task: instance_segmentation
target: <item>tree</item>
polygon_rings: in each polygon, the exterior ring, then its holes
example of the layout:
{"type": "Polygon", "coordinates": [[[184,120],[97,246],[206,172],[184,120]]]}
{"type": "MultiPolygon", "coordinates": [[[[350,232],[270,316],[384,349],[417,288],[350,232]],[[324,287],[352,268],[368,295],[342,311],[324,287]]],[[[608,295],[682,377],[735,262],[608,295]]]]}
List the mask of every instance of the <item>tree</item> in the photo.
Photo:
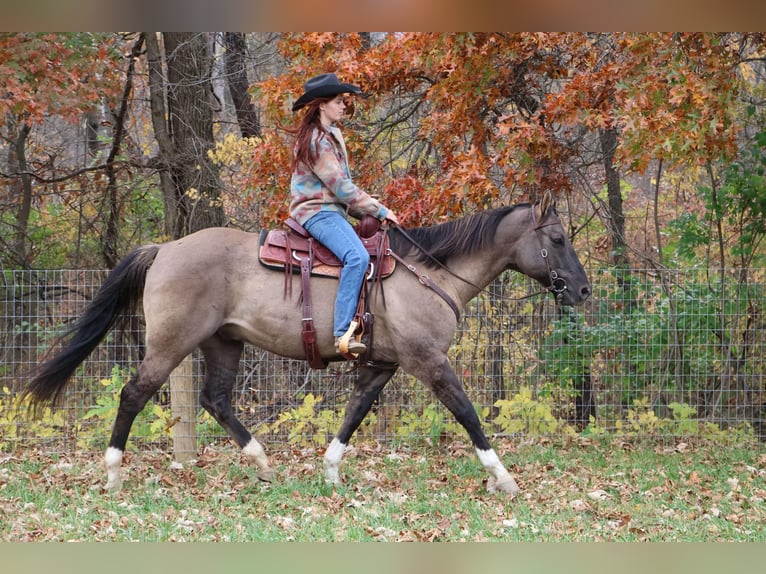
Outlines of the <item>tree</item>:
{"type": "Polygon", "coordinates": [[[118,81],[117,62],[120,56],[112,36],[86,33],[53,34],[3,33],[0,37],[0,82],[3,86],[3,95],[0,99],[0,133],[8,145],[7,166],[2,175],[7,185],[4,193],[0,192],[0,202],[6,215],[2,223],[12,228],[12,240],[6,243],[9,262],[24,268],[32,263],[33,256],[29,225],[34,210],[50,201],[49,195],[67,202],[73,194],[59,191],[62,183],[81,177],[84,171],[73,159],[73,142],[59,138],[43,141],[43,133],[56,122],[63,121],[68,126],[76,126],[89,111],[114,95],[118,81]],[[41,145],[48,150],[47,159],[31,157],[28,151],[30,144],[41,145]]]}
{"type": "Polygon", "coordinates": [[[216,104],[211,86],[212,58],[208,36],[200,33],[162,33],[161,41],[156,33],[145,33],[153,126],[159,149],[158,166],[165,207],[166,231],[174,239],[206,227],[224,225],[224,218],[217,167],[209,158],[208,151],[214,146],[213,131],[213,115],[216,104]]]}
{"type": "Polygon", "coordinates": [[[247,46],[245,33],[239,32],[228,32],[224,34],[225,46],[225,53],[224,57],[227,82],[233,101],[240,132],[243,138],[261,136],[260,123],[257,112],[252,102],[248,91],[250,85],[247,74],[247,46]]]}
{"type": "MultiPolygon", "coordinates": [[[[130,239],[131,230],[118,222],[132,209],[124,202],[138,196],[133,178],[141,178],[146,189],[162,189],[167,236],[176,237],[203,226],[224,223],[224,212],[245,227],[255,216],[263,223],[280,222],[286,213],[291,137],[278,127],[296,122],[289,106],[310,75],[331,70],[372,95],[356,101],[356,112],[346,120],[346,135],[356,181],[364,188],[383,196],[409,225],[424,225],[478,209],[536,198],[545,189],[566,200],[572,232],[598,216],[609,234],[589,252],[610,264],[651,257],[651,250],[641,250],[623,210],[636,208],[629,184],[662,162],[664,179],[710,164],[716,169],[738,153],[737,131],[743,120],[734,118],[739,88],[738,61],[758,59],[759,35],[721,34],[341,33],[281,34],[145,34],[146,60],[132,50],[142,38],[132,34],[8,34],[0,36],[0,77],[8,95],[0,101],[0,133],[4,136],[3,241],[16,260],[33,261],[39,252],[27,226],[52,227],[40,220],[52,208],[79,213],[66,230],[81,239],[97,237],[99,257],[111,265],[130,239]],[[82,159],[69,162],[71,143],[53,150],[60,121],[71,129],[87,115],[87,132],[78,136],[82,159]],[[142,105],[147,70],[155,141],[146,137],[142,105]],[[211,81],[221,70],[234,106],[224,106],[213,96],[211,81]],[[230,169],[230,155],[219,153],[215,164],[206,152],[222,142],[226,151],[236,151],[237,170],[230,169]],[[223,39],[222,65],[214,66],[213,44],[223,39]],[[238,142],[225,124],[236,124],[248,139],[238,142]],[[222,185],[219,170],[223,165],[230,179],[222,185]]],[[[662,206],[664,185],[657,181],[652,195],[662,206]]],[[[655,230],[665,223],[658,215],[655,230]]]]}
{"type": "MultiPolygon", "coordinates": [[[[117,157],[120,152],[126,129],[126,122],[133,85],[135,70],[135,64],[142,50],[144,39],[143,35],[139,35],[131,49],[128,61],[123,93],[113,123],[113,134],[112,141],[105,164],[105,170],[107,178],[105,201],[108,205],[105,228],[102,237],[101,248],[104,259],[109,268],[116,266],[122,256],[118,250],[119,227],[122,209],[122,204],[118,187],[117,157]]],[[[89,145],[89,152],[93,147],[89,145]]]]}

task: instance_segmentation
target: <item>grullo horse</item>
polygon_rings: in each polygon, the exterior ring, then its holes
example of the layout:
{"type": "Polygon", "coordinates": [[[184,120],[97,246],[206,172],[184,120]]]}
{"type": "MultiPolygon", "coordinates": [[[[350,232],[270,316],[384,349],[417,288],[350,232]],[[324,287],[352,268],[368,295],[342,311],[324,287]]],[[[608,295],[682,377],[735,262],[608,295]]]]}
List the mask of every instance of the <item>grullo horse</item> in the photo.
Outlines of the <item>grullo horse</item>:
{"type": "MultiPolygon", "coordinates": [[[[199,403],[216,419],[256,467],[259,479],[271,481],[276,477],[263,448],[235,416],[230,402],[243,348],[246,343],[291,359],[305,359],[301,336],[300,293],[284,293],[284,274],[259,263],[259,234],[224,228],[209,228],[171,242],[141,246],[132,251],[110,273],[96,296],[62,339],[59,351],[36,368],[25,391],[34,407],[59,403],[71,376],[120,318],[132,313],[142,300],[146,327],[145,354],[135,373],[121,391],[119,407],[105,457],[108,489],[120,489],[122,457],[134,419],[175,368],[192,350],[201,349],[206,371],[199,403]]],[[[535,204],[521,204],[486,211],[430,227],[405,230],[389,229],[391,250],[403,261],[383,283],[384,297],[371,297],[370,308],[375,320],[373,345],[365,361],[361,361],[343,422],[324,454],[325,478],[332,483],[340,483],[339,466],[350,439],[389,380],[399,368],[427,386],[466,430],[495,490],[516,494],[519,488],[488,441],[478,417],[447,357],[459,319],[460,310],[505,269],[515,270],[538,281],[566,305],[578,305],[590,297],[589,281],[549,198],[535,204]],[[439,286],[437,290],[426,288],[423,283],[439,286]]],[[[337,279],[312,277],[313,314],[321,356],[329,361],[343,359],[335,353],[332,325],[337,279]]]]}

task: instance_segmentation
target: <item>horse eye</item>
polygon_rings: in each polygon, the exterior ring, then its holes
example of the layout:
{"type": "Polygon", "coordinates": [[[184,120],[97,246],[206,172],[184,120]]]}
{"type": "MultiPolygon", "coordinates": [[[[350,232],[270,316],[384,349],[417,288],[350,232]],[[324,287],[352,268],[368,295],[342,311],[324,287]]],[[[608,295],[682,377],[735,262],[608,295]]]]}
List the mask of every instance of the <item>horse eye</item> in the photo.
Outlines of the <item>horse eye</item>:
{"type": "Polygon", "coordinates": [[[563,236],[559,235],[554,235],[551,239],[554,244],[560,246],[564,245],[564,240],[563,236]]]}

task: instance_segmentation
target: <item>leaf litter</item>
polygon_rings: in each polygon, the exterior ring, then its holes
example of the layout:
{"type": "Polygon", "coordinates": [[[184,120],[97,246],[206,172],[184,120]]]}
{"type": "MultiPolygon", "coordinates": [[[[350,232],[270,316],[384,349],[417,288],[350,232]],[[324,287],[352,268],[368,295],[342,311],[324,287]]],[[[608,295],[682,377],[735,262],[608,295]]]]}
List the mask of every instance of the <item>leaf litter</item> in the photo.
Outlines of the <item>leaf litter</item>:
{"type": "Polygon", "coordinates": [[[125,453],[123,490],[115,494],[103,491],[104,472],[101,454],[92,453],[50,454],[36,451],[18,452],[0,458],[0,539],[4,541],[127,541],[367,540],[372,541],[598,540],[659,541],[766,540],[766,455],[753,448],[730,449],[714,444],[682,442],[670,448],[588,441],[515,445],[505,439],[496,447],[523,490],[514,498],[487,491],[490,482],[467,444],[459,441],[441,446],[382,447],[377,444],[358,444],[343,458],[344,486],[325,485],[321,473],[321,449],[270,448],[271,461],[280,478],[274,483],[258,482],[255,471],[231,445],[223,444],[204,447],[196,460],[183,464],[173,463],[171,455],[154,451],[125,453]]]}

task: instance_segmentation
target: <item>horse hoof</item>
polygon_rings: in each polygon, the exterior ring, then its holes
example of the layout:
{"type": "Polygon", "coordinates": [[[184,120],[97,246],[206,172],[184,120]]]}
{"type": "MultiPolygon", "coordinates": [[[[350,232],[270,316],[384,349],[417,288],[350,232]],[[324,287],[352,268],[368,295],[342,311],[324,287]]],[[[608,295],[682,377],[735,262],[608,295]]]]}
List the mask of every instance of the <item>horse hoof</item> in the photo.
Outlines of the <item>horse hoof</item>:
{"type": "Polygon", "coordinates": [[[112,493],[116,493],[120,491],[122,487],[122,482],[119,478],[115,480],[111,479],[107,481],[107,482],[104,488],[106,492],[112,493]]]}
{"type": "Polygon", "coordinates": [[[513,497],[521,491],[514,479],[510,476],[506,476],[499,480],[489,479],[487,487],[489,492],[500,492],[509,494],[513,497]]]}
{"type": "Polygon", "coordinates": [[[258,471],[257,474],[257,478],[262,481],[271,483],[275,481],[277,477],[276,471],[271,468],[266,468],[258,471]]]}
{"type": "Polygon", "coordinates": [[[339,471],[337,467],[325,467],[325,483],[329,485],[341,485],[342,483],[340,478],[339,471]]]}

